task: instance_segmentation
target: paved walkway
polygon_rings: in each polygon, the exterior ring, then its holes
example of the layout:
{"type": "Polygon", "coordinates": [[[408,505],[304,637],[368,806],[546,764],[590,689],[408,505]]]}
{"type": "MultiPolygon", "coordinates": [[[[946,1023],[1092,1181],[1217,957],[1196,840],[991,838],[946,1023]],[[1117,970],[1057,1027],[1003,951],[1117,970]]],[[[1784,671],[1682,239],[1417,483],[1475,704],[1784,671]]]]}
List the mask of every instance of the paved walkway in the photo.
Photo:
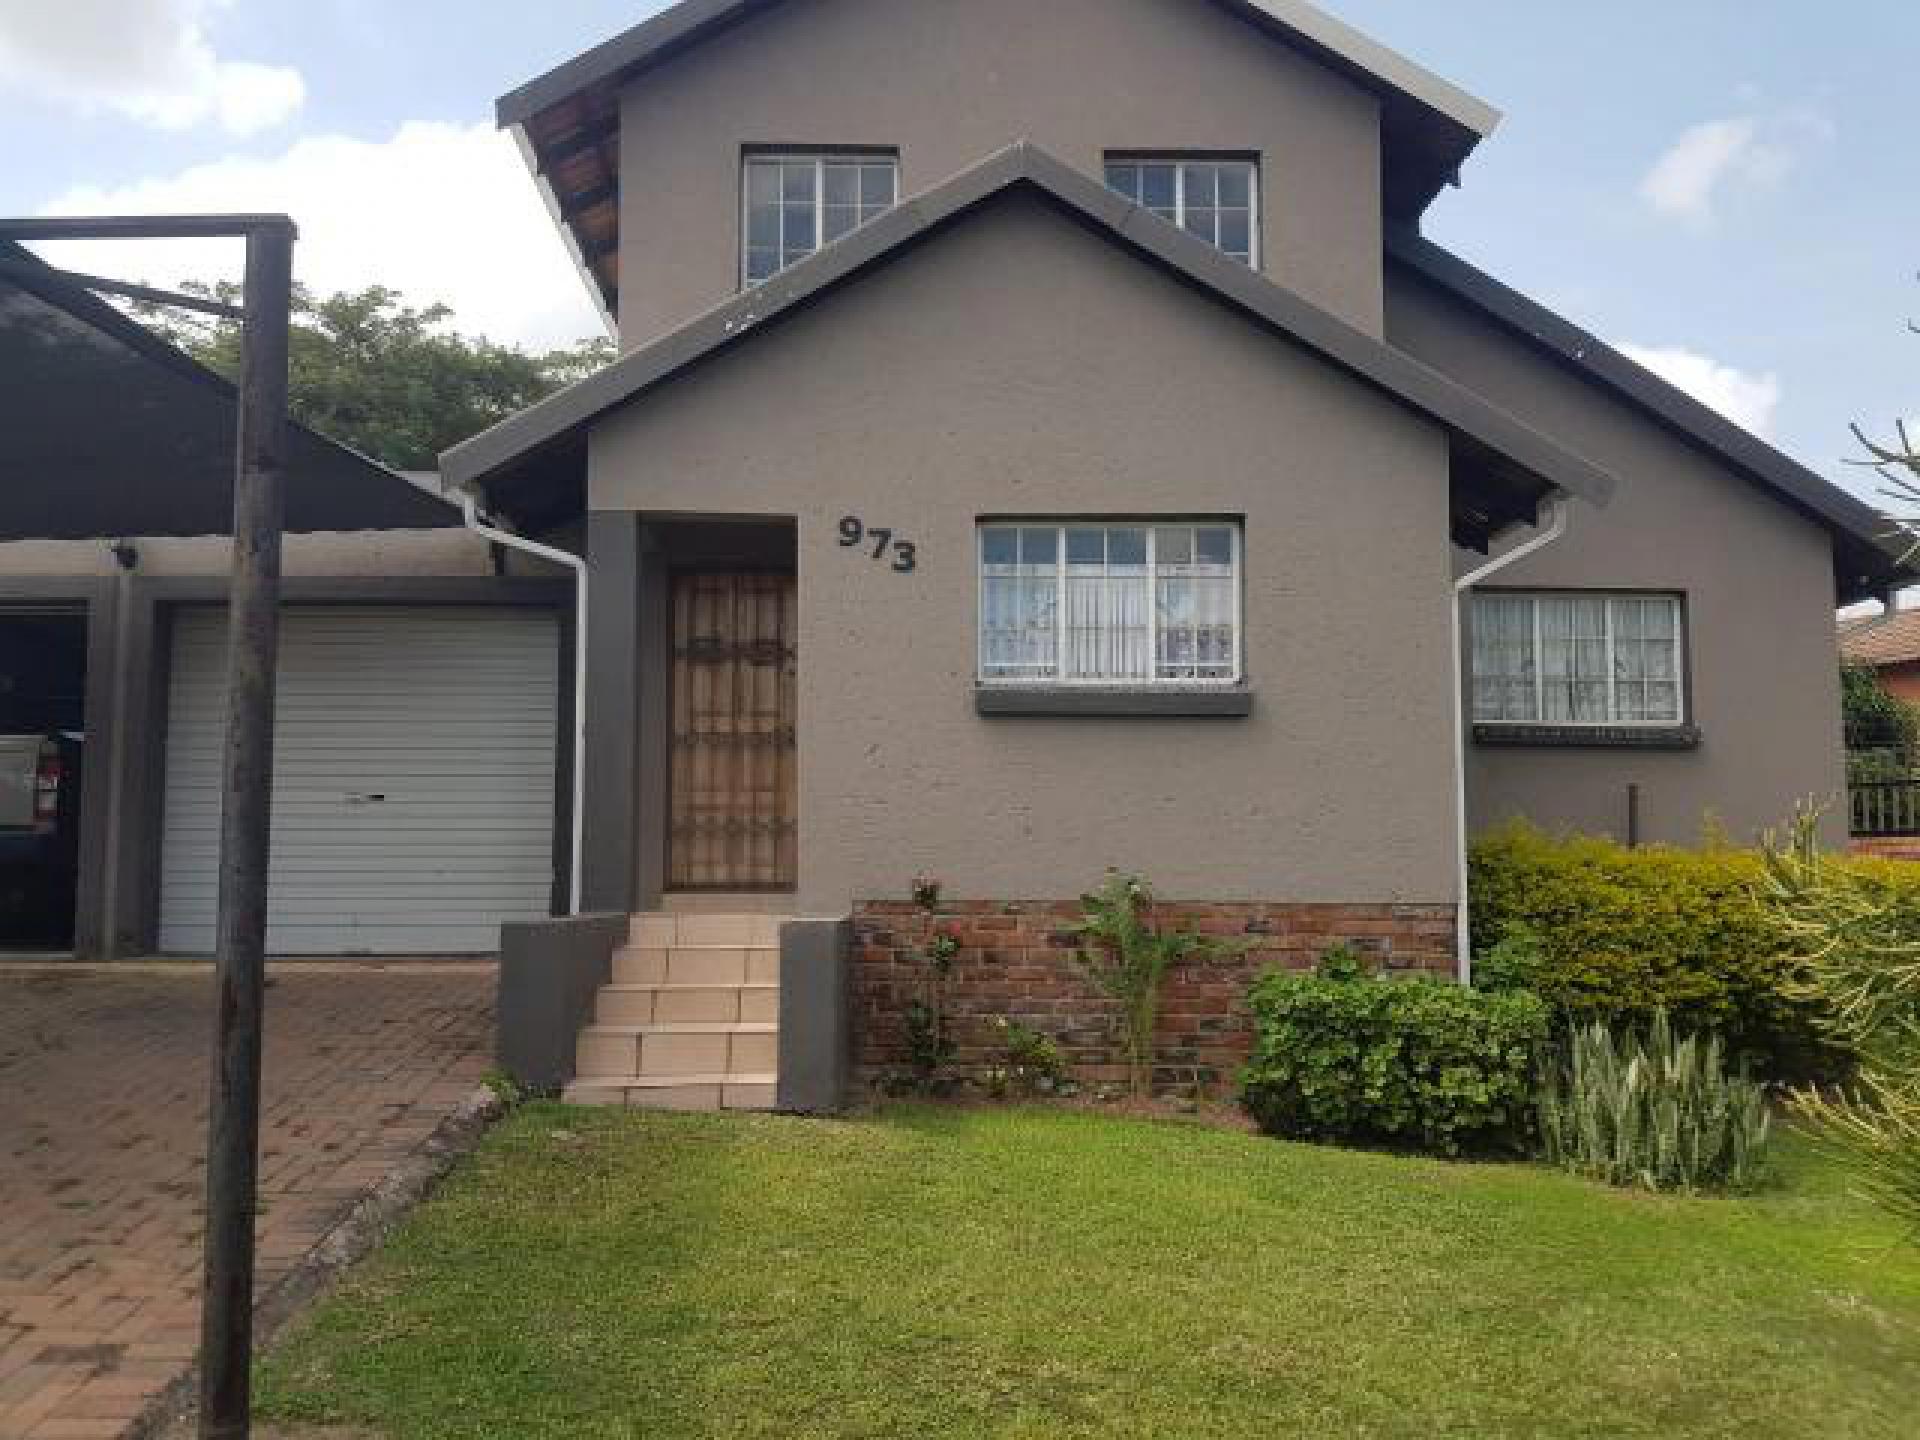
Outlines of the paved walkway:
{"type": "MultiPolygon", "coordinates": [[[[0,966],[0,1440],[115,1437],[190,1363],[197,1343],[204,1140],[213,983],[205,965],[85,968],[0,966]]],[[[262,1291],[284,1277],[365,1190],[414,1149],[472,1092],[491,1061],[492,965],[286,964],[273,966],[267,996],[258,1282],[262,1291]]]]}

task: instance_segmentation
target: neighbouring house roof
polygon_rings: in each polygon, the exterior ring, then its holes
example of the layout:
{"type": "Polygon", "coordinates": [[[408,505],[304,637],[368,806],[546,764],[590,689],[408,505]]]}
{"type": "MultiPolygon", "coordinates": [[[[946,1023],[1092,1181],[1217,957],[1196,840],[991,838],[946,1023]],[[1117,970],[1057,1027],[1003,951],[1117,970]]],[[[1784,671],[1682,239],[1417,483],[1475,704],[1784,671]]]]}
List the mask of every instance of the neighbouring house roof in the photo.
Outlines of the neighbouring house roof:
{"type": "MultiPolygon", "coordinates": [[[[496,101],[497,123],[514,132],[605,313],[615,312],[619,285],[619,91],[647,71],[779,3],[775,0],[683,0],[496,101]]],[[[1383,200],[1389,217],[1413,219],[1450,183],[1477,145],[1497,128],[1501,114],[1488,104],[1302,0],[1207,0],[1245,19],[1266,34],[1327,66],[1380,98],[1382,109],[1383,200]]]]}
{"type": "Polygon", "coordinates": [[[1094,232],[1349,375],[1443,426],[1453,439],[1453,538],[1479,549],[1512,524],[1531,522],[1542,498],[1555,490],[1604,505],[1615,487],[1611,476],[1418,360],[1357,329],[1033,146],[1021,142],[896,208],[767,282],[444,454],[441,473],[450,484],[476,490],[526,524],[550,524],[582,506],[585,435],[597,419],[687,368],[744,341],[995,198],[1019,187],[1036,193],[1094,232]]]}
{"type": "Polygon", "coordinates": [[[1833,539],[1836,582],[1843,604],[1920,580],[1920,567],[1909,558],[1914,539],[1899,532],[1880,512],[1631,360],[1601,340],[1415,232],[1399,231],[1388,235],[1387,258],[1473,306],[1586,379],[1599,384],[1828,530],[1833,539]]]}
{"type": "Polygon", "coordinates": [[[1905,610],[1842,621],[1839,628],[1839,643],[1842,659],[1852,663],[1884,668],[1920,662],[1920,610],[1905,610]]]}
{"type": "MultiPolygon", "coordinates": [[[[7,424],[0,431],[0,540],[231,534],[237,391],[231,383],[12,242],[0,244],[0,393],[7,397],[7,424]]],[[[461,524],[460,512],[391,470],[296,423],[289,428],[284,524],[295,533],[441,528],[461,524]]]]}

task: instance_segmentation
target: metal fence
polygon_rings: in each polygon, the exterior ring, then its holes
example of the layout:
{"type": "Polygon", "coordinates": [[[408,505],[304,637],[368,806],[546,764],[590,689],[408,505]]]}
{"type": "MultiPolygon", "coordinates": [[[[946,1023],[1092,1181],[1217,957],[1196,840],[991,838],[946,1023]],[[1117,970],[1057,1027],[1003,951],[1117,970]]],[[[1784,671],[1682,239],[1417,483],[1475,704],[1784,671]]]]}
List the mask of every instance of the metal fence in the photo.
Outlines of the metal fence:
{"type": "Polygon", "coordinates": [[[1849,779],[1849,811],[1850,833],[1856,837],[1920,836],[1920,780],[1908,777],[1888,780],[1849,779]]]}

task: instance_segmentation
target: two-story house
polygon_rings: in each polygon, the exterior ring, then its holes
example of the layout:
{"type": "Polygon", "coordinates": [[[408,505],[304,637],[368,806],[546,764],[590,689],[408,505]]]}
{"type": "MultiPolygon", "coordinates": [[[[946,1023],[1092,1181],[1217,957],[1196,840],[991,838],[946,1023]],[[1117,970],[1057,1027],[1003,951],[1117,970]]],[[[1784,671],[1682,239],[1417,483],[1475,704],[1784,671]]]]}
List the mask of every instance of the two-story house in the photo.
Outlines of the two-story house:
{"type": "MultiPolygon", "coordinates": [[[[1350,937],[1406,967],[1463,970],[1463,846],[1470,829],[1508,817],[1685,844],[1709,816],[1741,835],[1842,784],[1831,629],[1834,602],[1881,591],[1902,573],[1868,508],[1419,235],[1421,215],[1498,123],[1491,107],[1296,0],[686,0],[500,101],[624,350],[613,367],[446,455],[444,476],[529,533],[584,521],[590,579],[583,860],[587,909],[612,915],[586,979],[610,978],[579,1045],[576,1095],[642,1104],[757,1105],[806,1102],[847,1023],[863,1071],[899,1060],[903,1010],[921,986],[908,882],[932,875],[963,924],[958,1007],[1067,1031],[1076,1059],[1102,1059],[1098,1009],[1057,930],[1074,897],[1119,866],[1252,945],[1230,971],[1188,978],[1169,1012],[1169,1054],[1217,1072],[1232,1063],[1243,975],[1350,937]]],[[[584,1021],[594,987],[578,978],[547,1013],[584,1021]]]]}

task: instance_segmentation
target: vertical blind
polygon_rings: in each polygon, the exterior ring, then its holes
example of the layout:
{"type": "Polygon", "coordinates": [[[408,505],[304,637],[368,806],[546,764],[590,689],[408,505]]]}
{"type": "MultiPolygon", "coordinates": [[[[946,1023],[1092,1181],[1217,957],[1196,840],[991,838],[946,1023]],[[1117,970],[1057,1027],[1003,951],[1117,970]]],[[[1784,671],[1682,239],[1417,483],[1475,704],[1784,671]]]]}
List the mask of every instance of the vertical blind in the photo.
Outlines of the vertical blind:
{"type": "Polygon", "coordinates": [[[1476,594],[1474,598],[1472,670],[1475,720],[1480,723],[1603,724],[1679,724],[1683,719],[1680,603],[1678,597],[1586,594],[1476,594]]]}

